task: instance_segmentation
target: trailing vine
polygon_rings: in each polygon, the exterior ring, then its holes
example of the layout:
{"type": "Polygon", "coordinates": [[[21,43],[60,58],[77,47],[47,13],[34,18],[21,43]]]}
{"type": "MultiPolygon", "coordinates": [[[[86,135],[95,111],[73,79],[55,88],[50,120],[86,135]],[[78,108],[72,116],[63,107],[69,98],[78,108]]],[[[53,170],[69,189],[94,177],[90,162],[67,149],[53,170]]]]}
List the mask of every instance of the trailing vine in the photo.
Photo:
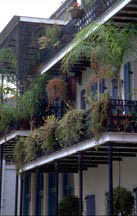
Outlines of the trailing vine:
{"type": "Polygon", "coordinates": [[[82,135],[85,127],[84,119],[85,115],[85,111],[83,110],[74,109],[69,111],[64,115],[64,117],[59,121],[59,125],[57,130],[57,134],[60,145],[65,146],[65,145],[69,145],[72,142],[77,142],[82,135]]]}
{"type": "Polygon", "coordinates": [[[108,129],[110,117],[109,102],[108,95],[105,94],[99,95],[99,101],[95,95],[93,98],[89,97],[87,99],[89,104],[90,104],[89,117],[88,117],[91,122],[91,125],[89,125],[88,132],[88,134],[92,133],[97,141],[98,139],[99,141],[100,136],[101,138],[102,133],[106,132],[108,129]]]}

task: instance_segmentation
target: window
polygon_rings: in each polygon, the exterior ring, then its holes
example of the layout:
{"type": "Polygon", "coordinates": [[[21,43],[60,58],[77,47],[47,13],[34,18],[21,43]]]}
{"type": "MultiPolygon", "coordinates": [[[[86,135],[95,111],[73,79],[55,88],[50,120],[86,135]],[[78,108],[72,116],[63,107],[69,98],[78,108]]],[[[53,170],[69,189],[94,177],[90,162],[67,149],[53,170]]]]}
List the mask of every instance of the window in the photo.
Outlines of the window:
{"type": "Polygon", "coordinates": [[[62,197],[69,196],[69,195],[73,195],[74,191],[73,180],[73,174],[68,173],[64,173],[63,175],[62,173],[62,197]]]}
{"type": "Polygon", "coordinates": [[[30,215],[31,213],[31,173],[25,173],[24,176],[24,202],[23,209],[24,215],[30,215]]]}

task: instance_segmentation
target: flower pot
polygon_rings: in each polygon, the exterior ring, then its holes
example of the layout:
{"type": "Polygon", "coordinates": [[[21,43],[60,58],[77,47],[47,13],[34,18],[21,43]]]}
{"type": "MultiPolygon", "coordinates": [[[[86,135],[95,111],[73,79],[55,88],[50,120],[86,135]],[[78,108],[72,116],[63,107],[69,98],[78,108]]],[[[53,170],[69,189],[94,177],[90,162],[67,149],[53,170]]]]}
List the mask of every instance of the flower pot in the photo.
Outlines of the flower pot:
{"type": "Polygon", "coordinates": [[[74,8],[70,10],[71,18],[73,19],[77,19],[81,17],[81,10],[78,8],[74,8]]]}

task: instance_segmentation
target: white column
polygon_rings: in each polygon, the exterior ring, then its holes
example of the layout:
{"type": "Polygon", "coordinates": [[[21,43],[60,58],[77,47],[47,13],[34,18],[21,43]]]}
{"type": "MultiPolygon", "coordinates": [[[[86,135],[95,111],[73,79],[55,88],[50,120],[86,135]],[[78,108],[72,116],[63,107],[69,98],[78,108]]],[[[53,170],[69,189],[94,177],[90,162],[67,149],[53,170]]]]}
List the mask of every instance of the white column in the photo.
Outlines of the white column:
{"type": "Polygon", "coordinates": [[[21,202],[20,198],[21,194],[21,177],[19,173],[18,180],[18,195],[17,208],[17,215],[19,216],[20,214],[20,208],[21,202]]]}

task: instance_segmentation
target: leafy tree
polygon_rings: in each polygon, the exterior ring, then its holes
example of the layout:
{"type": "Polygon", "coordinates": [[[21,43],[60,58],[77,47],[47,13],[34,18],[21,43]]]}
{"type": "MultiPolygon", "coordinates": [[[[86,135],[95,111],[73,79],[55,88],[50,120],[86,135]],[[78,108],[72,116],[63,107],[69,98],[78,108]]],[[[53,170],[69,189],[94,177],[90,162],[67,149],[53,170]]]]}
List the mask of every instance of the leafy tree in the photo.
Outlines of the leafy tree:
{"type": "Polygon", "coordinates": [[[8,92],[13,91],[13,89],[9,87],[4,87],[8,84],[6,83],[15,83],[16,65],[16,57],[13,51],[9,48],[3,48],[1,49],[0,50],[0,84],[1,82],[0,87],[0,97],[2,104],[3,102],[3,100],[5,93],[10,93],[8,92]]]}

